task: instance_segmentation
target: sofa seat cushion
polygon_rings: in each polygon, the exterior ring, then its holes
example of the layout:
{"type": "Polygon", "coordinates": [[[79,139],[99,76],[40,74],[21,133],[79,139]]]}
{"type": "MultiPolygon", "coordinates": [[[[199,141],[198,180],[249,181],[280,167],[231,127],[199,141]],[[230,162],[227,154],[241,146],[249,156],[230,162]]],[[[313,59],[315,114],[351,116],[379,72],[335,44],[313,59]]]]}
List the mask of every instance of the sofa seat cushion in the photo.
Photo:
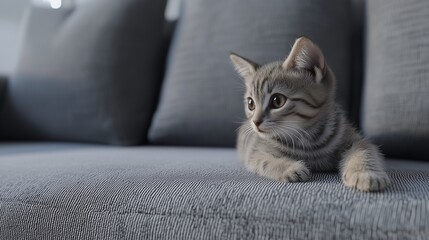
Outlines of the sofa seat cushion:
{"type": "Polygon", "coordinates": [[[389,172],[394,185],[383,193],[364,193],[343,187],[337,174],[331,173],[314,174],[309,182],[287,184],[270,181],[245,171],[237,159],[233,149],[153,147],[110,147],[87,145],[59,144],[1,144],[0,152],[0,239],[45,239],[74,237],[78,239],[302,239],[389,239],[424,239],[429,233],[429,164],[409,161],[391,161],[389,172]]]}

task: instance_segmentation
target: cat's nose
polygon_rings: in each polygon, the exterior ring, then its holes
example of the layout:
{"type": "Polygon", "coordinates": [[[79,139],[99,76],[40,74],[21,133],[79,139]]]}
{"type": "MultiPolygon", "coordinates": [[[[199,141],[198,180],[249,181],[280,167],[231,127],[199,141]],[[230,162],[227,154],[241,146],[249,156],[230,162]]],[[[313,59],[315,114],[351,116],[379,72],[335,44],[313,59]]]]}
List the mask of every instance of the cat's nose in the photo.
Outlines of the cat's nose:
{"type": "Polygon", "coordinates": [[[264,121],[260,120],[253,120],[253,124],[254,123],[256,127],[260,127],[258,126],[264,121]]]}

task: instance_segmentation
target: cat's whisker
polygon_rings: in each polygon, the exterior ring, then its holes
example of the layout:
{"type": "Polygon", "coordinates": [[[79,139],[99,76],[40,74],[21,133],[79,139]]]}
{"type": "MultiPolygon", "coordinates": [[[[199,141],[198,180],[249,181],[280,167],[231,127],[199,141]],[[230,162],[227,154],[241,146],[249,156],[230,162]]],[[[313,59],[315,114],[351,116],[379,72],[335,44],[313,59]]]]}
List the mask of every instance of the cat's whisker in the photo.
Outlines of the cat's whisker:
{"type": "MultiPolygon", "coordinates": [[[[297,131],[301,132],[305,134],[310,138],[314,137],[306,131],[305,130],[305,129],[300,128],[296,128],[292,126],[282,126],[285,127],[291,128],[297,131]]],[[[275,121],[278,122],[290,123],[292,121],[275,121]]],[[[300,121],[295,121],[298,122],[300,121]]]]}
{"type": "Polygon", "coordinates": [[[295,134],[291,133],[295,138],[296,139],[301,143],[301,145],[302,149],[306,150],[306,146],[301,138],[297,137],[295,134]]]}
{"type": "MultiPolygon", "coordinates": [[[[300,141],[302,146],[304,147],[304,145],[301,139],[291,132],[287,132],[280,128],[279,128],[283,133],[287,134],[292,135],[291,138],[294,143],[293,138],[294,140],[294,138],[299,140],[300,141]]],[[[293,150],[295,151],[295,143],[293,146],[293,150]]]]}
{"type": "Polygon", "coordinates": [[[293,136],[295,136],[296,139],[299,140],[300,144],[301,142],[301,146],[303,150],[307,150],[307,144],[304,143],[305,138],[304,137],[297,129],[289,128],[289,130],[293,130],[294,131],[298,134],[299,134],[299,137],[297,137],[294,133],[293,136]]]}
{"type": "Polygon", "coordinates": [[[314,135],[313,135],[309,133],[307,133],[309,132],[304,129],[298,129],[307,135],[310,139],[313,139],[314,137],[314,135]]]}
{"type": "Polygon", "coordinates": [[[298,134],[303,140],[304,138],[304,137],[300,132],[300,131],[292,127],[284,126],[283,127],[287,129],[292,130],[298,134]]]}
{"type": "Polygon", "coordinates": [[[283,145],[282,139],[280,139],[278,134],[277,133],[275,129],[271,129],[272,133],[274,134],[274,138],[275,138],[281,141],[283,145]]]}
{"type": "Polygon", "coordinates": [[[283,139],[280,133],[279,134],[275,128],[272,129],[275,135],[275,137],[279,139],[282,145],[285,145],[285,142],[284,144],[283,139]]]}
{"type": "Polygon", "coordinates": [[[286,127],[287,129],[295,131],[298,135],[299,133],[300,138],[297,139],[301,142],[301,144],[304,150],[306,150],[306,144],[304,144],[303,139],[305,139],[304,137],[300,132],[300,131],[291,127],[286,127]]]}
{"type": "MultiPolygon", "coordinates": [[[[278,136],[279,139],[281,139],[281,143],[286,146],[288,146],[288,144],[289,140],[287,140],[292,138],[287,134],[286,135],[287,138],[289,138],[285,140],[287,141],[286,144],[283,142],[283,137],[281,137],[286,134],[283,134],[282,134],[276,130],[276,132],[278,136]]],[[[280,130],[279,128],[278,130],[280,130]]]]}
{"type": "Polygon", "coordinates": [[[244,141],[247,146],[248,140],[250,136],[253,131],[253,130],[249,125],[249,128],[248,126],[246,130],[245,128],[245,137],[244,141]]]}
{"type": "Polygon", "coordinates": [[[244,124],[248,122],[247,120],[243,121],[235,121],[232,123],[240,124],[244,124]]]}
{"type": "Polygon", "coordinates": [[[282,133],[286,135],[292,142],[292,149],[294,153],[295,151],[295,143],[294,138],[297,137],[292,134],[293,133],[286,132],[282,129],[278,127],[276,129],[280,131],[282,133]]]}
{"type": "Polygon", "coordinates": [[[247,143],[249,138],[253,130],[249,128],[247,129],[245,129],[243,133],[244,135],[244,141],[246,145],[247,143]]]}

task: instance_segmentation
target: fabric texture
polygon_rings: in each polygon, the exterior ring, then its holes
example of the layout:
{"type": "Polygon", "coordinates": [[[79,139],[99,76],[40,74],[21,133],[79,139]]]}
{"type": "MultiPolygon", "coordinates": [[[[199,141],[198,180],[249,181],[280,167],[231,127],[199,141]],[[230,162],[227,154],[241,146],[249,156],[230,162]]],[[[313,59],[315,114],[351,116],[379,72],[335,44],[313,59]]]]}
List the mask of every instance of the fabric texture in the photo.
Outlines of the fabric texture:
{"type": "Polygon", "coordinates": [[[426,239],[429,233],[429,164],[410,161],[388,161],[393,186],[383,193],[363,193],[344,187],[337,174],[331,173],[314,174],[308,183],[279,183],[259,177],[244,170],[233,149],[198,148],[136,147],[108,147],[85,145],[47,144],[4,144],[0,145],[0,239],[309,239],[426,239]]]}
{"type": "Polygon", "coordinates": [[[163,28],[165,0],[154,1],[148,0],[96,0],[92,1],[77,1],[74,9],[52,9],[33,7],[26,20],[25,34],[16,72],[10,81],[5,109],[2,114],[4,121],[0,129],[10,139],[24,139],[91,142],[124,145],[141,143],[147,132],[157,100],[157,94],[161,80],[163,28]]]}
{"type": "Polygon", "coordinates": [[[169,55],[166,77],[162,89],[160,102],[150,129],[149,140],[157,144],[218,146],[233,146],[235,142],[235,130],[244,119],[243,100],[244,84],[235,72],[229,60],[229,55],[231,51],[256,61],[261,64],[286,58],[296,38],[304,35],[310,38],[322,48],[328,62],[338,77],[338,100],[348,110],[350,91],[349,85],[350,73],[350,2],[339,0],[320,1],[316,0],[304,1],[295,0],[289,1],[277,0],[268,2],[256,0],[189,0],[185,2],[169,55]]]}
{"type": "Polygon", "coordinates": [[[367,41],[366,77],[364,101],[362,120],[364,133],[373,139],[375,143],[379,144],[388,156],[397,157],[403,157],[429,160],[429,154],[429,67],[429,1],[422,0],[402,1],[393,1],[384,0],[380,1],[367,1],[368,28],[367,41]]]}

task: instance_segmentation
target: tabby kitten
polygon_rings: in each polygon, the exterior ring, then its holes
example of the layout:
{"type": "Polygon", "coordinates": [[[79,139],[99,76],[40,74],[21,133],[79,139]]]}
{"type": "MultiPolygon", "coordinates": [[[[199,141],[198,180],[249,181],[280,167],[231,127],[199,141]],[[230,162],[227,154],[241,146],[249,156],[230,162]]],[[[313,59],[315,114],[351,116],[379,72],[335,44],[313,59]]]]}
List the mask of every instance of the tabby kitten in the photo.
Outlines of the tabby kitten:
{"type": "Polygon", "coordinates": [[[311,171],[329,171],[339,169],[343,183],[347,186],[363,191],[378,191],[386,188],[391,183],[383,167],[383,158],[377,148],[362,137],[356,131],[347,121],[342,111],[336,104],[334,99],[335,91],[335,77],[325,60],[321,50],[309,39],[302,37],[297,39],[287,59],[283,62],[275,62],[260,66],[252,61],[235,54],[230,55],[231,60],[239,74],[244,78],[246,87],[245,98],[245,111],[248,120],[239,129],[237,146],[240,158],[244,163],[248,170],[268,178],[284,182],[307,181],[310,177],[311,171]]]}

